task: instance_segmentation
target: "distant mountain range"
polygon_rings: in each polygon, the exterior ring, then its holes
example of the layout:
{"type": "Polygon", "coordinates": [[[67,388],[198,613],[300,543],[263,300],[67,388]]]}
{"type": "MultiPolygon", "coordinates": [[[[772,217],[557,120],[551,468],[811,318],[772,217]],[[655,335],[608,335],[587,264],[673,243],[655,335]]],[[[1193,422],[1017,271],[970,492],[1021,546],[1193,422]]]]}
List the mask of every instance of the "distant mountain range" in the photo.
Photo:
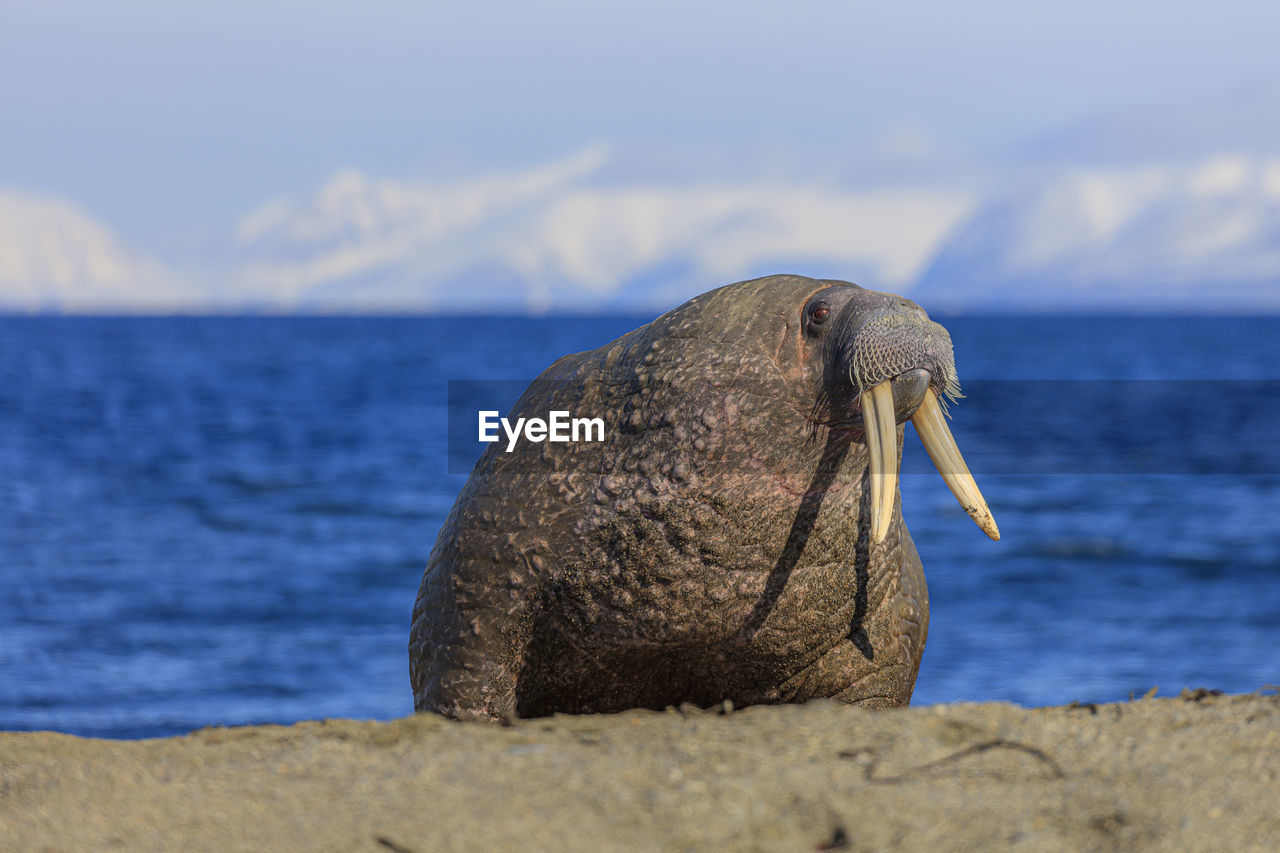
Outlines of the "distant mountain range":
{"type": "Polygon", "coordinates": [[[146,312],[178,310],[189,303],[171,272],[146,254],[121,246],[106,227],[73,204],[59,199],[0,190],[0,310],[81,312],[85,313],[119,311],[146,312]]]}
{"type": "Polygon", "coordinates": [[[1238,155],[1221,155],[1190,164],[1064,169],[1046,178],[993,194],[948,236],[910,293],[923,304],[949,310],[1092,310],[1223,311],[1280,310],[1280,158],[1238,155]]]}
{"type": "MultiPolygon", "coordinates": [[[[662,180],[636,177],[635,165],[599,146],[533,169],[441,183],[379,179],[351,170],[337,173],[309,197],[271,201],[241,218],[213,252],[175,269],[114,238],[108,228],[68,201],[0,190],[0,311],[226,311],[309,312],[486,311],[498,313],[662,309],[720,283],[780,271],[851,279],[868,286],[909,294],[928,308],[949,311],[1280,311],[1280,130],[1270,111],[1250,124],[1251,109],[1276,99],[1280,88],[1250,95],[1236,111],[1217,104],[1211,117],[1242,140],[1237,149],[1220,133],[1190,134],[1190,140],[1141,142],[1143,125],[1131,115],[1092,123],[1029,146],[994,189],[974,191],[972,182],[871,185],[797,180],[662,180]]],[[[1167,135],[1172,119],[1148,122],[1167,135]]]]}
{"type": "Polygon", "coordinates": [[[270,306],[313,310],[382,309],[407,305],[440,310],[485,308],[509,311],[586,310],[650,307],[674,304],[711,286],[776,270],[841,271],[901,287],[909,285],[945,233],[970,209],[973,199],[964,192],[906,189],[861,192],[775,183],[660,185],[618,182],[609,178],[607,153],[593,147],[561,162],[525,172],[440,186],[373,180],[355,171],[338,174],[309,199],[271,203],[245,217],[234,232],[227,260],[245,300],[267,297],[270,306]]]}

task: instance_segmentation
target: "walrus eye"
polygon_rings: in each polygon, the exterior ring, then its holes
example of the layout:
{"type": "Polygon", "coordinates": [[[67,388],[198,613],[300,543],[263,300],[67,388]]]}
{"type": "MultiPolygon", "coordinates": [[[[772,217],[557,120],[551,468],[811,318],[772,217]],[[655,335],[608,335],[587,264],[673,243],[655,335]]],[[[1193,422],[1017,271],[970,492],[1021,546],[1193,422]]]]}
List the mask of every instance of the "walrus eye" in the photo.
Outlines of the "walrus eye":
{"type": "Polygon", "coordinates": [[[831,313],[830,307],[824,302],[820,302],[811,306],[808,311],[808,321],[809,331],[815,333],[828,319],[831,313]]]}

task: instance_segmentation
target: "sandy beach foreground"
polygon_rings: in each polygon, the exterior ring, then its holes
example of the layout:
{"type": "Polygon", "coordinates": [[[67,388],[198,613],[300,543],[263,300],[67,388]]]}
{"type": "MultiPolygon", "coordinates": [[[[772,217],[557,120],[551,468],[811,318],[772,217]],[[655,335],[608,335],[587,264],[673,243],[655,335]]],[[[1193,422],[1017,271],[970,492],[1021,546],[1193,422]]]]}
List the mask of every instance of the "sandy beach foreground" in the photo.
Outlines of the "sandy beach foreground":
{"type": "Polygon", "coordinates": [[[506,729],[421,716],[383,723],[334,720],[277,726],[201,730],[184,737],[132,742],[91,740],[50,733],[0,733],[0,846],[7,850],[274,850],[393,851],[529,849],[989,850],[1009,847],[1042,850],[1142,849],[1269,850],[1280,848],[1280,696],[1217,696],[1200,693],[1119,704],[1028,709],[1002,704],[959,704],[874,713],[825,702],[718,713],[693,710],[528,720],[506,729]]]}

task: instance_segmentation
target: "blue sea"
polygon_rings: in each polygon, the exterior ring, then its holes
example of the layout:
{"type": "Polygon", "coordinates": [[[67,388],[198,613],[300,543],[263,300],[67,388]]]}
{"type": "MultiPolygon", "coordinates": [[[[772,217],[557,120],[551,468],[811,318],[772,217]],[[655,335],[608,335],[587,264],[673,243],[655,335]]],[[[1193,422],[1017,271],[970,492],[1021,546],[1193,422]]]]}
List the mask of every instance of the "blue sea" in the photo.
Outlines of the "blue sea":
{"type": "MultiPolygon", "coordinates": [[[[606,343],[647,318],[104,318],[0,317],[0,730],[46,729],[115,739],[164,736],[209,726],[337,717],[388,719],[412,713],[406,649],[411,609],[424,563],[465,474],[450,473],[449,454],[476,457],[481,445],[448,448],[448,381],[531,379],[557,356],[606,343]]],[[[902,483],[904,512],[928,574],[932,624],[914,701],[1005,700],[1028,706],[1123,699],[1157,686],[1163,695],[1196,685],[1243,693],[1280,680],[1280,320],[1273,318],[964,317],[948,319],[966,397],[953,408],[953,429],[999,521],[1004,540],[993,544],[961,513],[908,428],[902,483]]]]}

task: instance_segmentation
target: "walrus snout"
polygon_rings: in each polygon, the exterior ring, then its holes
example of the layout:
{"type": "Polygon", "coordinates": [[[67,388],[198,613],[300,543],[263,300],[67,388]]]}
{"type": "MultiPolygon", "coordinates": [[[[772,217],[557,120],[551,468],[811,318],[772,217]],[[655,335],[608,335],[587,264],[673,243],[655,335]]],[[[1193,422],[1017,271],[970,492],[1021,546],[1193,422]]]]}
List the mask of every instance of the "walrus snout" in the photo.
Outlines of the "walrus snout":
{"type": "Polygon", "coordinates": [[[932,382],[932,375],[929,370],[922,368],[915,368],[893,377],[890,381],[893,397],[895,421],[900,424],[909,421],[925,400],[925,395],[932,382]]]}
{"type": "Polygon", "coordinates": [[[886,381],[906,376],[916,370],[926,371],[935,390],[946,399],[952,399],[959,395],[951,338],[945,328],[929,319],[922,310],[905,304],[877,310],[857,318],[856,327],[844,342],[841,355],[855,389],[860,392],[886,381]]]}

